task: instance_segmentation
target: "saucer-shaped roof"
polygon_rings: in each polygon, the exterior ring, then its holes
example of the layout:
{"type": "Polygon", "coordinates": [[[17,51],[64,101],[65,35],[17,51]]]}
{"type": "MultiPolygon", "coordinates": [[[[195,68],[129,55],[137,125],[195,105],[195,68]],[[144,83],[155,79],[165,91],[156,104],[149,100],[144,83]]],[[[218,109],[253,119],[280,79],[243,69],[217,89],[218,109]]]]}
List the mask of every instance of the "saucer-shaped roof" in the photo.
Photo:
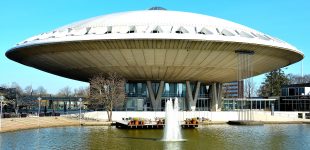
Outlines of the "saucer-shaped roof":
{"type": "Polygon", "coordinates": [[[245,26],[229,21],[222,19],[205,15],[186,12],[170,11],[160,7],[154,7],[148,10],[127,12],[110,14],[92,18],[67,25],[60,28],[31,37],[17,44],[6,53],[7,57],[22,64],[65,77],[83,81],[87,81],[93,75],[98,73],[117,72],[129,80],[166,80],[170,81],[191,80],[200,80],[208,82],[224,82],[236,80],[236,50],[249,50],[254,51],[253,60],[253,76],[295,63],[303,58],[303,53],[293,46],[283,41],[245,26]]]}

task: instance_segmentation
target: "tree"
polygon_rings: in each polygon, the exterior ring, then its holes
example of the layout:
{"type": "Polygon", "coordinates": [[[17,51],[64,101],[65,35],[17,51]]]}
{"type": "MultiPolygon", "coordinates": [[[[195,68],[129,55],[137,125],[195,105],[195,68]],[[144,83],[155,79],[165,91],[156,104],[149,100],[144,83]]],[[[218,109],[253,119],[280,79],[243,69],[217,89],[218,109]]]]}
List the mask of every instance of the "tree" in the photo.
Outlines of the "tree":
{"type": "Polygon", "coordinates": [[[113,108],[114,108],[122,104],[123,104],[125,97],[125,79],[116,73],[108,73],[107,77],[102,74],[96,75],[92,78],[90,80],[90,105],[91,105],[97,109],[101,107],[105,109],[107,112],[109,121],[112,121],[112,112],[113,108]]]}
{"type": "Polygon", "coordinates": [[[32,87],[30,84],[28,87],[27,85],[24,89],[24,94],[29,96],[32,95],[33,91],[32,87]]]}
{"type": "Polygon", "coordinates": [[[74,94],[75,96],[84,97],[89,97],[90,92],[89,94],[90,90],[89,92],[89,87],[81,87],[74,89],[74,94]]]}
{"type": "Polygon", "coordinates": [[[59,90],[60,91],[56,94],[59,96],[61,96],[68,97],[72,95],[72,93],[71,88],[68,86],[65,87],[59,90]]]}
{"type": "Polygon", "coordinates": [[[14,103],[13,107],[14,105],[15,114],[17,114],[19,109],[19,105],[22,105],[22,100],[21,95],[22,97],[23,91],[21,87],[20,87],[18,83],[14,82],[13,82],[11,86],[12,91],[15,91],[13,92],[15,95],[15,100],[14,98],[12,102],[14,103]]]}
{"type": "Polygon", "coordinates": [[[306,83],[310,83],[310,77],[309,73],[308,75],[301,76],[301,75],[288,74],[287,76],[289,80],[289,84],[299,84],[306,83]]]}
{"type": "Polygon", "coordinates": [[[266,74],[265,80],[260,87],[258,91],[259,95],[260,96],[264,97],[273,96],[280,96],[281,92],[281,87],[282,85],[286,85],[289,83],[289,79],[287,77],[281,69],[279,69],[270,72],[266,74]]]}
{"type": "Polygon", "coordinates": [[[244,97],[246,97],[250,98],[256,95],[256,83],[251,79],[246,79],[244,83],[244,97]]]}
{"type": "Polygon", "coordinates": [[[45,96],[48,95],[47,90],[42,86],[40,86],[35,90],[37,94],[41,96],[45,96]]]}
{"type": "MultiPolygon", "coordinates": [[[[68,86],[65,87],[59,90],[58,94],[57,95],[57,96],[68,97],[72,96],[72,92],[70,87],[68,86]]],[[[71,108],[71,101],[70,98],[68,103],[66,102],[64,102],[64,110],[66,111],[68,109],[70,110],[71,108]],[[67,107],[68,105],[68,108],[67,107]]]]}

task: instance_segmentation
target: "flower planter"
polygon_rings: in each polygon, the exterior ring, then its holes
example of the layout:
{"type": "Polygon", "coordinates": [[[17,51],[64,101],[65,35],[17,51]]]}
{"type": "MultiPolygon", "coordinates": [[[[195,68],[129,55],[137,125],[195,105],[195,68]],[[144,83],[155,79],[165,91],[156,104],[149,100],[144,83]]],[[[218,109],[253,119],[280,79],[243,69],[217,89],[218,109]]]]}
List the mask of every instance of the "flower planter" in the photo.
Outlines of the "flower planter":
{"type": "Polygon", "coordinates": [[[139,125],[139,121],[137,120],[135,120],[135,125],[139,125]]]}

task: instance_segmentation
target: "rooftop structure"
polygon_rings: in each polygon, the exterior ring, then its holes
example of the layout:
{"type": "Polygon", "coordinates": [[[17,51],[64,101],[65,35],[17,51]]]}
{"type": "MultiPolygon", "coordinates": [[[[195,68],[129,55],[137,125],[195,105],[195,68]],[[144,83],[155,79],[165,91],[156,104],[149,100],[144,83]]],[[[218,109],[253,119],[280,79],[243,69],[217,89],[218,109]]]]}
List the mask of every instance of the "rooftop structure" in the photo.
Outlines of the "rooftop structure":
{"type": "Polygon", "coordinates": [[[242,49],[249,49],[256,52],[254,59],[254,75],[256,75],[289,65],[302,59],[303,55],[298,49],[287,43],[276,38],[239,24],[222,19],[204,15],[186,12],[172,11],[154,8],[150,10],[134,11],[110,14],[92,18],[74,23],[66,26],[31,37],[19,43],[6,53],[7,57],[22,64],[65,77],[83,81],[88,81],[91,76],[99,72],[118,72],[128,79],[133,80],[199,80],[213,82],[229,82],[236,80],[236,68],[235,51],[242,49]]]}
{"type": "MultiPolygon", "coordinates": [[[[281,40],[266,34],[236,23],[222,19],[205,15],[187,12],[172,11],[159,7],[154,7],[148,10],[135,11],[116,13],[91,18],[67,25],[29,38],[19,43],[6,52],[6,56],[10,59],[25,65],[29,66],[57,75],[68,78],[87,82],[94,75],[100,73],[116,72],[124,77],[129,81],[135,83],[139,82],[147,94],[147,99],[152,101],[152,106],[158,105],[166,83],[177,84],[172,86],[185,91],[187,108],[196,106],[201,85],[211,92],[207,95],[213,95],[213,102],[207,103],[215,107],[220,107],[221,83],[235,81],[237,77],[237,52],[251,51],[252,56],[253,76],[292,64],[304,58],[303,53],[293,46],[281,40]],[[207,84],[212,85],[210,88],[203,85],[207,84]],[[158,85],[151,84],[156,81],[158,85]]],[[[172,85],[164,89],[169,89],[172,85]]]]}

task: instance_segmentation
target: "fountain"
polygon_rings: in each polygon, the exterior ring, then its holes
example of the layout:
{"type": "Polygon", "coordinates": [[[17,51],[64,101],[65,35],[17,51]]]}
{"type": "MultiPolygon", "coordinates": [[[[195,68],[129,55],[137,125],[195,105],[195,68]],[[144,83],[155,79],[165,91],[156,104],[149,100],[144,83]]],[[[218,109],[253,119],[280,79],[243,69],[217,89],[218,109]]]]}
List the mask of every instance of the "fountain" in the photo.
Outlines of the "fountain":
{"type": "Polygon", "coordinates": [[[173,107],[173,102],[171,98],[166,102],[165,115],[165,121],[164,134],[163,141],[184,141],[184,139],[182,139],[181,129],[179,120],[178,119],[178,112],[179,108],[178,104],[178,100],[176,97],[174,101],[174,105],[173,107]]]}

